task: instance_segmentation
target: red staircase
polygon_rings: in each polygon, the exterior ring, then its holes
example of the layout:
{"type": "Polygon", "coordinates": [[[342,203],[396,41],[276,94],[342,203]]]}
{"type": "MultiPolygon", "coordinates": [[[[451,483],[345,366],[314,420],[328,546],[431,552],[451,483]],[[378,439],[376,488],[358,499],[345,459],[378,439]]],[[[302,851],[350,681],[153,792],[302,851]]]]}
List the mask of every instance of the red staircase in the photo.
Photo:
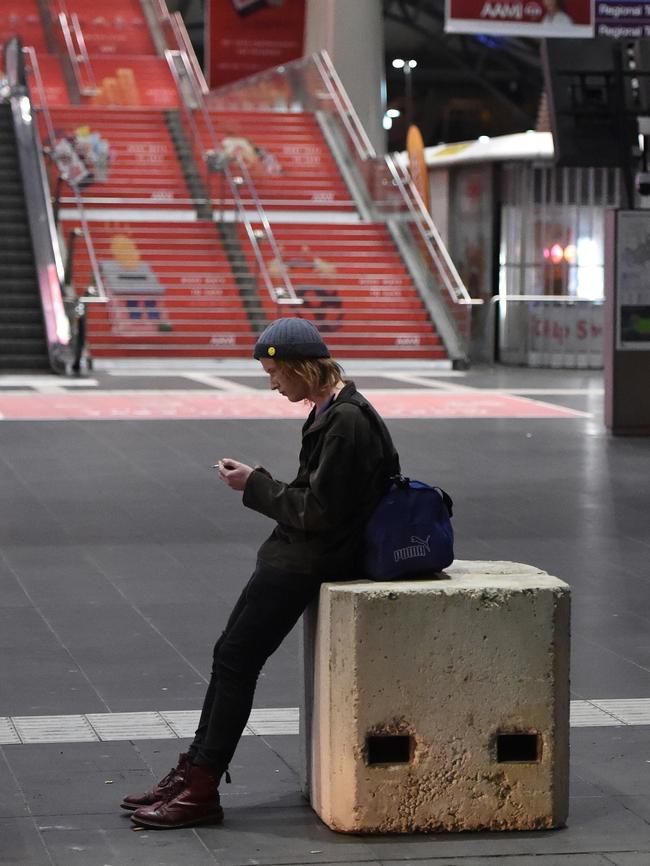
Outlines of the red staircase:
{"type": "MultiPolygon", "coordinates": [[[[45,102],[50,108],[54,106],[66,106],[70,103],[68,91],[60,61],[56,55],[36,52],[38,66],[43,84],[45,102]]],[[[33,105],[37,108],[42,108],[41,94],[36,86],[33,75],[30,79],[30,92],[33,105]]]]}
{"type": "MultiPolygon", "coordinates": [[[[88,339],[94,357],[228,357],[249,356],[255,341],[237,284],[215,226],[211,223],[104,222],[91,224],[91,233],[104,284],[111,298],[110,304],[88,304],[88,339]]],[[[87,285],[93,281],[86,249],[79,246],[74,265],[75,285],[87,285]]],[[[66,223],[64,229],[66,236],[75,223],[66,223]]]]}
{"type": "MultiPolygon", "coordinates": [[[[264,288],[246,231],[230,224],[223,229],[231,244],[227,250],[214,223],[193,221],[195,207],[167,124],[165,110],[179,108],[179,97],[169,67],[157,54],[139,0],[112,0],[108,5],[89,0],[49,0],[54,22],[61,11],[88,51],[68,55],[83,91],[80,105],[70,105],[59,57],[47,51],[56,44],[62,57],[69,51],[58,26],[47,40],[37,0],[0,0],[0,38],[18,34],[37,48],[56,137],[108,143],[109,162],[98,170],[82,191],[108,304],[88,304],[88,343],[92,357],[189,358],[250,357],[257,329],[267,320],[283,315],[307,315],[318,323],[337,358],[447,358],[446,353],[386,225],[359,223],[356,205],[313,113],[250,109],[246,99],[224,104],[222,95],[207,98],[214,138],[196,111],[200,140],[194,143],[196,164],[203,165],[205,151],[215,147],[232,157],[230,165],[236,183],[241,173],[236,156],[246,164],[297,294],[305,301],[301,307],[277,305],[264,288]],[[162,222],[162,211],[185,209],[192,222],[162,222]],[[131,208],[139,209],[135,221],[115,221],[131,208]]],[[[79,240],[74,257],[74,284],[80,288],[94,283],[87,252],[79,240]]],[[[211,194],[216,213],[235,211],[232,192],[213,175],[211,194]]],[[[259,232],[263,257],[272,275],[282,270],[259,232]]],[[[254,197],[245,181],[237,183],[243,205],[253,213],[254,197]]],[[[289,96],[280,88],[265,93],[266,105],[276,107],[289,96]]],[[[76,201],[64,184],[63,207],[76,201]]],[[[75,222],[66,221],[62,227],[66,239],[75,222]]],[[[44,118],[39,114],[42,136],[45,141],[44,118]]],[[[34,103],[40,99],[32,83],[34,103]]]]}
{"type": "Polygon", "coordinates": [[[155,48],[139,0],[110,0],[100,3],[95,0],[65,0],[65,2],[50,2],[54,15],[66,11],[70,17],[76,15],[78,19],[88,53],[91,57],[108,54],[129,55],[155,55],[155,48]]]}
{"type": "MultiPolygon", "coordinates": [[[[33,47],[36,52],[48,104],[57,105],[65,105],[70,103],[61,65],[57,55],[48,53],[50,47],[40,13],[37,0],[0,0],[0,47],[4,45],[9,38],[19,36],[24,46],[33,47]]],[[[32,77],[31,82],[32,100],[35,106],[40,107],[41,98],[32,77]]],[[[55,40],[53,38],[50,44],[54,45],[55,40]]]]}
{"type": "Polygon", "coordinates": [[[48,52],[46,36],[43,28],[38,5],[35,0],[0,0],[0,44],[2,45],[11,37],[19,35],[25,45],[33,46],[39,52],[48,52]]]}
{"type": "MultiPolygon", "coordinates": [[[[94,135],[99,135],[109,148],[109,160],[107,168],[91,183],[82,189],[84,202],[87,206],[119,208],[127,207],[150,208],[193,208],[193,203],[162,111],[143,108],[98,108],[86,106],[72,106],[50,110],[57,139],[80,136],[87,141],[94,135]]],[[[61,201],[63,205],[75,202],[71,192],[66,186],[61,201]]],[[[45,136],[44,118],[40,115],[41,137],[45,136]]]]}
{"type": "MultiPolygon", "coordinates": [[[[386,227],[382,224],[333,224],[305,225],[293,224],[273,224],[273,231],[297,295],[305,300],[303,306],[278,308],[267,293],[261,296],[263,310],[269,319],[292,313],[311,317],[326,336],[334,355],[344,358],[446,358],[446,353],[429,319],[428,314],[386,227]]],[[[277,267],[272,256],[267,254],[267,264],[272,273],[277,267]]]]}
{"type": "MultiPolygon", "coordinates": [[[[356,213],[356,208],[314,116],[306,113],[255,112],[250,111],[214,111],[210,114],[220,147],[228,155],[238,154],[247,166],[262,204],[268,211],[297,209],[356,213]]],[[[204,150],[213,147],[202,118],[199,122],[204,150]]],[[[240,190],[246,204],[250,204],[245,187],[240,190]]],[[[226,195],[225,203],[232,206],[232,198],[226,195]]],[[[221,194],[213,188],[213,196],[221,194]]],[[[237,174],[235,166],[232,173],[237,174]]]]}
{"type": "Polygon", "coordinates": [[[94,95],[83,98],[87,105],[123,106],[146,106],[156,108],[174,108],[178,106],[178,94],[166,61],[157,57],[135,56],[91,57],[91,66],[99,91],[94,95]]]}

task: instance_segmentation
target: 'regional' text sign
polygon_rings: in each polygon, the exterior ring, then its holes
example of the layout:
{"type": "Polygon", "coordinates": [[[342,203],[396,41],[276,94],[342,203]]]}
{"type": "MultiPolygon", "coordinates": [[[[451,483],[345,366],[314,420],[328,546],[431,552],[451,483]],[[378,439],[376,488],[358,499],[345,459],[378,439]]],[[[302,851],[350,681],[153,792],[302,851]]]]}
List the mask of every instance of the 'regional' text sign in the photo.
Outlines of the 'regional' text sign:
{"type": "Polygon", "coordinates": [[[636,2],[636,0],[615,0],[615,2],[605,2],[605,0],[596,0],[595,19],[595,36],[619,39],[645,39],[650,37],[650,2],[636,2]]]}

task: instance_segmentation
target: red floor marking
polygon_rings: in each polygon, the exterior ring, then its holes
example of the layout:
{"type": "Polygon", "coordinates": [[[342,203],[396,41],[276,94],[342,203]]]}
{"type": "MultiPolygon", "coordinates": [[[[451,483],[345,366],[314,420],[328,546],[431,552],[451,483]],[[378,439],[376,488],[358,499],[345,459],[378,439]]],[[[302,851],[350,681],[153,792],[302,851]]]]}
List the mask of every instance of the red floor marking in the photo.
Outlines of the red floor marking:
{"type": "MultiPolygon", "coordinates": [[[[193,391],[155,392],[95,392],[52,394],[31,393],[27,394],[0,393],[0,420],[18,420],[205,419],[304,419],[309,411],[303,403],[291,404],[279,395],[271,392],[247,393],[193,391]]],[[[375,407],[385,418],[555,418],[588,417],[587,413],[521,397],[492,393],[488,391],[438,392],[427,391],[407,393],[391,390],[365,392],[375,407]]]]}

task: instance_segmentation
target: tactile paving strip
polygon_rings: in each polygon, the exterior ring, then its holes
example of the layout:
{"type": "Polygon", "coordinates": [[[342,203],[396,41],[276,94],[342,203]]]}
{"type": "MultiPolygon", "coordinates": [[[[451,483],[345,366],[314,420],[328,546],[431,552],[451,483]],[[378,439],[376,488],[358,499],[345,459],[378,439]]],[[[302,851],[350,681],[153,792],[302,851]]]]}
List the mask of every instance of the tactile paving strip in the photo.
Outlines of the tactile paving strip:
{"type": "MultiPolygon", "coordinates": [[[[183,711],[162,711],[49,716],[0,717],[0,745],[69,742],[92,742],[128,740],[191,738],[197,726],[200,714],[198,710],[183,711]]],[[[570,727],[650,726],[650,699],[600,699],[596,700],[573,700],[570,707],[570,727]]],[[[299,731],[299,707],[253,709],[243,735],[296,735],[299,731]]]]}
{"type": "Polygon", "coordinates": [[[625,723],[593,702],[584,700],[571,701],[570,712],[570,723],[571,727],[623,726],[625,723]]]}

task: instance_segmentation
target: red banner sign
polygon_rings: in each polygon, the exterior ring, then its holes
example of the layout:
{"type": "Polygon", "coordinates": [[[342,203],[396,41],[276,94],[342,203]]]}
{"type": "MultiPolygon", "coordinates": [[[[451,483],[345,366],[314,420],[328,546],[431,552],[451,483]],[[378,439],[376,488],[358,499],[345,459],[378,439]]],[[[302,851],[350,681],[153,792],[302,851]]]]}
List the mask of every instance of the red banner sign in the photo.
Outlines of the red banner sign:
{"type": "Polygon", "coordinates": [[[594,35],[594,0],[504,0],[446,0],[446,18],[445,31],[450,32],[509,35],[516,35],[528,37],[546,37],[589,38],[594,35]]]}
{"type": "Polygon", "coordinates": [[[300,58],[303,53],[305,14],[305,0],[206,0],[206,78],[211,89],[233,82],[274,66],[300,58]]]}

